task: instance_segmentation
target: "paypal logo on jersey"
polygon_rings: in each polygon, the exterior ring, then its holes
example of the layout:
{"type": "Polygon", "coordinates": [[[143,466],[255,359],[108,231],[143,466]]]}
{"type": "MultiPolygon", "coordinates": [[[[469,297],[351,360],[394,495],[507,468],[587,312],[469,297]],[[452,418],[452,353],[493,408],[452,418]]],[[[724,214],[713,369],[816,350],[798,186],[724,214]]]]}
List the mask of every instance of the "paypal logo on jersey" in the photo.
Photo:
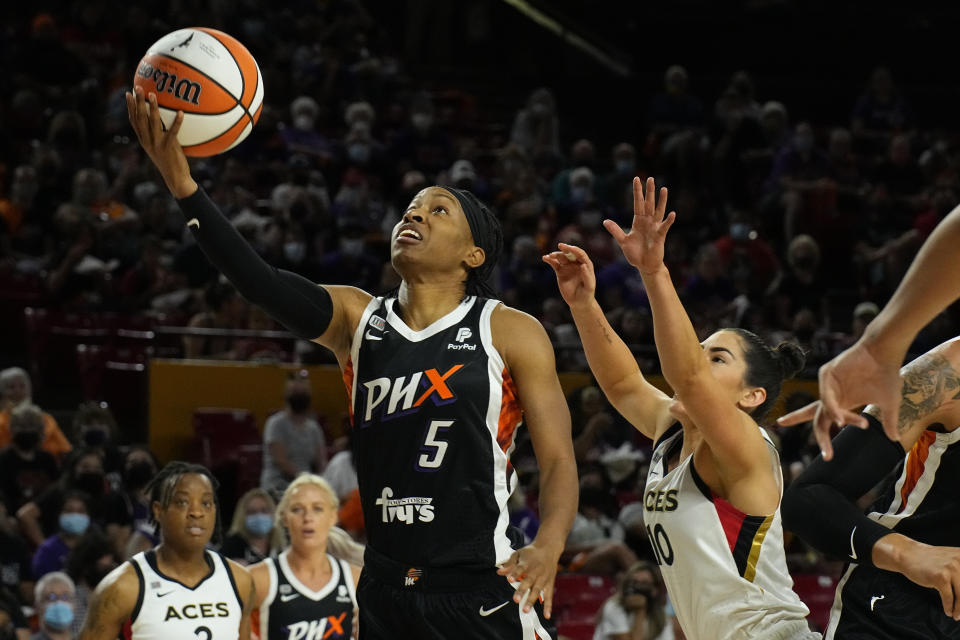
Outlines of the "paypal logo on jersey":
{"type": "Polygon", "coordinates": [[[455,342],[447,344],[447,350],[455,350],[460,351],[464,350],[475,351],[477,348],[476,344],[465,343],[466,340],[472,337],[472,332],[470,328],[466,327],[459,327],[456,335],[455,342]]]}
{"type": "Polygon", "coordinates": [[[449,386],[449,379],[465,365],[458,363],[442,374],[434,368],[394,378],[382,377],[361,383],[364,397],[363,423],[368,423],[373,419],[374,410],[386,403],[382,411],[382,419],[414,412],[429,398],[437,406],[456,402],[456,396],[449,386]]]}

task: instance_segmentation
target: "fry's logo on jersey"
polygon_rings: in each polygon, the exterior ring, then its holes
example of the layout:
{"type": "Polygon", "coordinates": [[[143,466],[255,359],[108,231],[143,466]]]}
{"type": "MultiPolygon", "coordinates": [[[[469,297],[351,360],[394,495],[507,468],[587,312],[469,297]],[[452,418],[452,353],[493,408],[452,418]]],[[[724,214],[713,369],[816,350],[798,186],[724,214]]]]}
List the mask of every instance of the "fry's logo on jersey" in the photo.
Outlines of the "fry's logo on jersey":
{"type": "Polygon", "coordinates": [[[392,499],[393,491],[390,487],[384,487],[381,493],[381,497],[376,500],[375,504],[382,507],[382,521],[386,523],[398,521],[408,524],[413,524],[415,518],[421,522],[427,523],[434,520],[434,505],[432,505],[432,498],[420,497],[412,497],[392,499]]]}
{"type": "Polygon", "coordinates": [[[347,615],[346,611],[338,616],[329,616],[320,620],[302,621],[292,624],[287,627],[288,632],[287,640],[326,640],[332,638],[336,638],[347,637],[343,627],[343,623],[347,615]]]}
{"type": "Polygon", "coordinates": [[[364,402],[363,423],[370,423],[374,410],[386,401],[386,405],[382,417],[387,418],[395,414],[415,411],[429,398],[438,406],[456,401],[456,396],[448,385],[449,379],[462,368],[464,364],[456,364],[444,373],[432,368],[425,371],[419,371],[407,376],[400,376],[396,378],[381,377],[362,383],[365,397],[364,402]]]}

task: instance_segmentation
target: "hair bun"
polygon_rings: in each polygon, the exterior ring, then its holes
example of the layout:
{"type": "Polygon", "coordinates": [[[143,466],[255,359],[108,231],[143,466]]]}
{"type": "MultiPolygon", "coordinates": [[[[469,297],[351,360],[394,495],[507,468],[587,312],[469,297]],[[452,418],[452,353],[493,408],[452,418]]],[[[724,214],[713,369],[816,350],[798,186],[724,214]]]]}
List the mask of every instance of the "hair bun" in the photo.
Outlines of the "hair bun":
{"type": "Polygon", "coordinates": [[[794,376],[803,369],[806,362],[806,353],[802,347],[796,342],[781,342],[776,346],[774,350],[784,378],[790,378],[794,376]]]}

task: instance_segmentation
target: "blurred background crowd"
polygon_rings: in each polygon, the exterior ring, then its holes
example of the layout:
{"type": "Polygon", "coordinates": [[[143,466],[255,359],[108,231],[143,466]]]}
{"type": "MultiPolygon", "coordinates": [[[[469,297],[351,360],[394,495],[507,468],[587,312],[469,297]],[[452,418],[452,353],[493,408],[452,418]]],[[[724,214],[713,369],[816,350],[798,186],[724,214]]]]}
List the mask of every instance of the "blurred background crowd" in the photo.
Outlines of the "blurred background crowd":
{"type": "MultiPolygon", "coordinates": [[[[851,21],[866,31],[891,16],[828,16],[819,3],[743,2],[721,17],[707,2],[686,1],[656,17],[570,2],[531,2],[554,19],[579,27],[595,53],[569,45],[507,4],[488,0],[375,3],[358,0],[292,1],[264,12],[255,1],[175,0],[158,6],[91,0],[12,4],[1,9],[0,54],[8,71],[0,76],[0,553],[0,636],[25,605],[43,619],[55,602],[70,601],[72,622],[45,631],[64,640],[78,629],[90,590],[112,566],[154,542],[142,489],[159,464],[145,443],[145,395],[125,389],[112,399],[110,373],[141,372],[151,356],[317,364],[334,362],[323,349],[294,340],[217,276],[187,232],[175,203],[131,135],[123,96],[140,57],[154,40],[179,26],[213,26],[236,36],[257,58],[267,87],[263,112],[249,139],[225,155],[192,161],[194,176],[268,262],[321,282],[387,292],[399,282],[386,257],[390,231],[413,195],[432,183],[470,189],[495,210],[505,229],[505,251],[495,277],[503,301],[539,318],[553,339],[561,372],[588,370],[575,330],[542,255],[561,241],[584,246],[597,266],[597,299],[648,375],[659,371],[644,285],[600,224],[605,217],[629,225],[632,177],[651,175],[670,189],[670,207],[679,213],[667,244],[667,264],[698,331],[705,335],[722,326],[742,326],[772,340],[795,339],[809,351],[806,375],[853,342],[883,305],[927,234],[958,202],[960,146],[945,114],[950,93],[927,65],[885,64],[864,32],[841,52],[819,42],[851,21]],[[803,40],[777,40],[789,23],[808,29],[803,40]],[[690,54],[673,46],[690,42],[718,55],[690,54]]],[[[581,488],[580,510],[563,558],[570,595],[559,619],[571,637],[602,637],[642,601],[644,610],[663,609],[665,597],[646,538],[640,503],[649,448],[589,384],[569,394],[581,488]]],[[[344,501],[343,525],[362,540],[349,438],[336,425],[341,416],[313,416],[305,378],[296,375],[276,395],[284,409],[264,425],[262,487],[225,500],[222,520],[232,524],[224,552],[250,563],[276,550],[283,537],[270,522],[274,495],[300,470],[324,472],[344,501]]],[[[531,538],[536,530],[536,470],[528,441],[521,439],[514,460],[522,484],[511,502],[514,523],[531,538]]],[[[808,578],[811,601],[832,588],[835,567],[792,540],[788,549],[801,593],[808,578]]],[[[806,429],[779,432],[787,480],[817,453],[806,429]]],[[[918,354],[950,337],[957,313],[950,309],[922,333],[911,351],[918,354]]],[[[914,43],[936,35],[934,10],[901,25],[914,43]]],[[[660,615],[652,637],[668,637],[670,618],[660,615]]],[[[785,404],[800,407],[810,396],[797,392],[785,404]]],[[[896,62],[896,44],[882,54],[896,62]]]]}

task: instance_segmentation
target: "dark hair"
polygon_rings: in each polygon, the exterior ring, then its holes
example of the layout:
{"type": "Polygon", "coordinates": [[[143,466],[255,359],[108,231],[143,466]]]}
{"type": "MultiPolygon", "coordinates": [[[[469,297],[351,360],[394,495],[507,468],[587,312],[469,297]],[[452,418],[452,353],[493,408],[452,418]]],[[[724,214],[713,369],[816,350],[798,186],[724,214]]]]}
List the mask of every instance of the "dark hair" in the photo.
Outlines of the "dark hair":
{"type": "Polygon", "coordinates": [[[92,506],[91,505],[91,498],[89,494],[83,491],[76,489],[69,489],[63,493],[63,499],[59,510],[61,513],[67,502],[71,500],[76,500],[83,503],[88,514],[90,514],[92,506]]]}
{"type": "Polygon", "coordinates": [[[68,490],[72,488],[76,482],[77,476],[76,468],[81,459],[91,456],[96,457],[100,460],[105,475],[105,457],[103,453],[97,449],[92,447],[73,448],[68,454],[67,454],[61,467],[61,475],[59,479],[59,484],[63,490],[68,490]]]}
{"type": "Polygon", "coordinates": [[[220,311],[226,303],[230,301],[238,293],[233,284],[228,282],[214,281],[206,289],[204,293],[204,302],[213,311],[220,311]]]}
{"type": "Polygon", "coordinates": [[[91,401],[82,403],[77,408],[73,417],[72,424],[74,435],[78,442],[81,442],[81,428],[85,425],[94,422],[100,422],[106,426],[108,431],[107,436],[108,439],[115,437],[117,426],[115,419],[106,402],[91,401]]]}
{"type": "Polygon", "coordinates": [[[65,570],[76,583],[82,579],[86,580],[91,589],[96,587],[96,583],[90,584],[88,577],[99,559],[106,555],[112,555],[116,561],[116,553],[110,541],[103,533],[91,528],[81,537],[70,551],[67,557],[65,570]]]}
{"type": "Polygon", "coordinates": [[[152,502],[158,502],[164,510],[168,508],[175,492],[176,487],[181,478],[187,474],[194,474],[206,476],[212,485],[216,510],[214,529],[211,541],[214,545],[220,544],[222,537],[222,530],[220,518],[220,504],[217,492],[219,488],[219,482],[207,468],[202,465],[178,461],[172,461],[163,467],[146,486],[144,490],[149,495],[150,501],[149,514],[150,522],[156,524],[159,531],[160,525],[153,515],[152,502]]]}
{"type": "Polygon", "coordinates": [[[755,333],[741,328],[726,329],[738,335],[742,340],[746,365],[745,382],[748,386],[764,388],[766,392],[766,400],[748,412],[758,423],[765,417],[776,401],[780,393],[783,380],[793,376],[803,368],[807,356],[799,344],[792,342],[781,342],[775,347],[771,347],[755,333]]]}
{"type": "Polygon", "coordinates": [[[503,231],[499,220],[493,211],[468,190],[447,186],[443,188],[453,194],[460,204],[469,226],[474,244],[484,250],[485,258],[483,263],[469,271],[465,284],[466,294],[492,298],[497,298],[497,294],[490,280],[503,249],[503,231]]]}

